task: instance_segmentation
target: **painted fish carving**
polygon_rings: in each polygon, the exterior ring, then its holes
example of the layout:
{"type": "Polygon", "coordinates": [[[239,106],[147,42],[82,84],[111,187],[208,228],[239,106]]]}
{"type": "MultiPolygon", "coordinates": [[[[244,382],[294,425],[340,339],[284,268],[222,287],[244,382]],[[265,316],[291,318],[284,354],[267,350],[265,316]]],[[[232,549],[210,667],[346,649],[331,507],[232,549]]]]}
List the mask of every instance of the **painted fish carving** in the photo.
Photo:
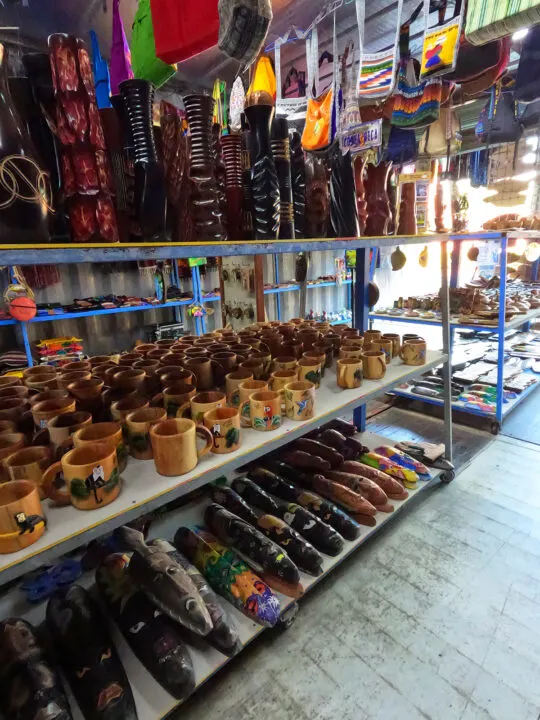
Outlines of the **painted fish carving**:
{"type": "Polygon", "coordinates": [[[295,503],[288,503],[271,497],[251,479],[247,477],[233,479],[233,486],[242,497],[258,507],[271,505],[275,507],[274,514],[283,520],[319,550],[331,556],[336,556],[344,547],[343,538],[330,526],[323,522],[308,510],[295,503]]]}
{"type": "Polygon", "coordinates": [[[252,572],[250,568],[228,548],[222,544],[204,528],[194,528],[180,527],[174,537],[174,546],[192,562],[214,590],[251,619],[265,626],[273,626],[278,622],[280,615],[279,600],[264,581],[252,572]]]}
{"type": "Polygon", "coordinates": [[[253,526],[257,526],[257,514],[237,492],[229,487],[225,486],[221,487],[212,487],[210,493],[211,497],[214,502],[223,506],[233,513],[253,526]]]}
{"type": "Polygon", "coordinates": [[[416,488],[418,480],[418,476],[415,471],[402,467],[395,462],[375,452],[364,453],[360,458],[360,462],[380,470],[402,481],[407,488],[412,489],[416,488]]]}
{"type": "Polygon", "coordinates": [[[72,720],[72,715],[58,675],[38,640],[33,626],[22,618],[10,618],[0,622],[0,711],[4,720],[72,720]]]}
{"type": "Polygon", "coordinates": [[[232,546],[243,559],[273,587],[293,597],[298,597],[303,591],[300,581],[299,570],[284,550],[260,532],[235,515],[216,503],[212,503],[206,508],[204,516],[206,524],[212,533],[216,535],[219,540],[232,546]]]}
{"type": "Polygon", "coordinates": [[[249,470],[249,476],[263,489],[284,500],[297,503],[308,510],[325,523],[331,526],[344,538],[352,541],[358,537],[360,530],[360,526],[333,503],[312,492],[298,487],[284,478],[262,467],[257,467],[249,470]]]}
{"type": "Polygon", "coordinates": [[[337,482],[328,479],[324,476],[318,474],[313,476],[313,488],[322,495],[336,502],[347,510],[355,514],[374,516],[376,513],[376,508],[363,497],[349,488],[337,482]]]}
{"type": "Polygon", "coordinates": [[[341,468],[344,472],[347,472],[362,476],[375,482],[386,494],[390,499],[402,500],[408,498],[408,493],[400,481],[381,471],[375,468],[356,461],[346,461],[341,468]]]}
{"type": "Polygon", "coordinates": [[[361,476],[346,472],[341,469],[337,471],[329,471],[326,475],[327,478],[350,488],[361,495],[373,505],[375,506],[378,511],[387,512],[393,512],[393,507],[388,501],[388,497],[384,491],[373,481],[361,476]]]}
{"type": "Polygon", "coordinates": [[[393,446],[384,445],[375,448],[374,452],[391,460],[402,467],[416,472],[421,480],[428,480],[432,478],[428,467],[405,452],[393,446]]]}
{"type": "Polygon", "coordinates": [[[213,624],[213,628],[209,634],[204,637],[206,641],[227,656],[232,656],[240,649],[241,645],[238,634],[235,628],[222,605],[204,577],[187,559],[168,542],[160,539],[150,541],[149,546],[158,547],[169,554],[188,574],[197,588],[207,608],[213,624]]]}
{"type": "Polygon", "coordinates": [[[75,585],[65,589],[58,590],[51,598],[47,606],[46,617],[48,627],[53,639],[58,658],[67,677],[78,704],[85,718],[89,720],[135,720],[137,716],[132,692],[125,672],[108,631],[106,621],[99,608],[85,588],[75,585]]]}
{"type": "Polygon", "coordinates": [[[135,655],[159,684],[174,697],[179,700],[187,698],[195,688],[195,679],[192,660],[181,634],[180,626],[159,610],[139,587],[135,585],[129,573],[130,558],[127,554],[116,553],[108,556],[99,566],[96,571],[96,584],[109,612],[135,655]]]}
{"type": "Polygon", "coordinates": [[[129,565],[129,572],[134,581],[147,595],[154,604],[173,619],[198,635],[205,636],[213,629],[212,621],[203,600],[193,582],[185,570],[160,548],[147,545],[141,532],[124,525],[116,531],[121,543],[134,552],[129,565]]]}

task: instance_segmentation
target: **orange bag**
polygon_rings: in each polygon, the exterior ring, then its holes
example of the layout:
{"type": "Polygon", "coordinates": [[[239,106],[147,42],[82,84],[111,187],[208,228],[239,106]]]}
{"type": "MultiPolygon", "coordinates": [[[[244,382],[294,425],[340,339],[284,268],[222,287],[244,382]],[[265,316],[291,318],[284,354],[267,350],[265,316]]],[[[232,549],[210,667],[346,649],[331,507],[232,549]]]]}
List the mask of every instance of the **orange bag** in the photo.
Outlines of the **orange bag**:
{"type": "Polygon", "coordinates": [[[304,129],[302,134],[301,143],[303,148],[308,151],[324,149],[330,145],[332,141],[333,91],[330,89],[317,98],[310,98],[307,105],[306,118],[304,129]]]}

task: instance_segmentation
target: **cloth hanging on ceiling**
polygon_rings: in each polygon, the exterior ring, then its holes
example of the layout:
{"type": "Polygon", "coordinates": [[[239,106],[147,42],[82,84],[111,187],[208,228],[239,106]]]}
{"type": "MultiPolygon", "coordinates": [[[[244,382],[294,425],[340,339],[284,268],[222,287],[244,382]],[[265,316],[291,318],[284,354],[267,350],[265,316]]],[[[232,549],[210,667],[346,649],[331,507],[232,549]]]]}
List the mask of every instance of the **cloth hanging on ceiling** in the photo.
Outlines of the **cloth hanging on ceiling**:
{"type": "Polygon", "coordinates": [[[175,0],[151,0],[152,22],[154,30],[156,56],[165,63],[172,64],[180,62],[196,55],[216,45],[218,41],[219,27],[219,21],[218,8],[216,0],[198,0],[194,2],[179,2],[175,0]]]}
{"type": "Polygon", "coordinates": [[[90,34],[92,51],[92,67],[94,78],[96,101],[98,109],[111,108],[110,95],[110,84],[109,69],[106,60],[102,59],[97,36],[94,30],[90,30],[90,34]]]}
{"type": "Polygon", "coordinates": [[[112,95],[119,95],[119,84],[125,80],[134,78],[131,62],[131,55],[120,13],[120,0],[113,0],[112,21],[112,40],[110,60],[110,91],[112,95]]]}
{"type": "Polygon", "coordinates": [[[468,0],[465,30],[467,40],[474,45],[482,45],[488,42],[511,34],[519,29],[540,23],[540,0],[513,0],[507,3],[500,0],[468,0]]]}

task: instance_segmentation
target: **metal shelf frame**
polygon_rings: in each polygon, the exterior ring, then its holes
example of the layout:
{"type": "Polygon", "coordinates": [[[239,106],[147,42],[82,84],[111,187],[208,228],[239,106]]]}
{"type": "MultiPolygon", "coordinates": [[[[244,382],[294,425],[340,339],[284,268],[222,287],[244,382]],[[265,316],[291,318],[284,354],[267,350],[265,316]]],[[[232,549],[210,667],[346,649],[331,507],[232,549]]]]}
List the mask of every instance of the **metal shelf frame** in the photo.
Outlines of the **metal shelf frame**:
{"type": "MultiPolygon", "coordinates": [[[[489,412],[473,406],[453,403],[452,408],[492,420],[492,432],[497,433],[501,428],[504,418],[539,386],[540,382],[530,386],[519,394],[517,399],[506,407],[504,401],[504,381],[503,372],[505,348],[505,333],[509,330],[525,326],[540,316],[540,308],[523,315],[518,315],[510,321],[506,321],[505,314],[507,287],[507,259],[508,241],[512,239],[522,239],[538,241],[540,237],[539,231],[502,231],[500,232],[474,233],[465,235],[452,235],[447,238],[453,242],[453,249],[451,259],[450,287],[457,288],[461,256],[462,243],[466,241],[498,241],[500,249],[500,265],[499,312],[496,326],[465,324],[450,319],[449,326],[450,341],[448,354],[451,359],[455,331],[461,329],[489,333],[498,339],[497,356],[497,376],[496,395],[497,399],[495,413],[489,412]]],[[[432,319],[422,318],[407,318],[403,316],[394,316],[377,313],[370,313],[370,321],[376,320],[436,326],[442,326],[445,333],[445,322],[436,318],[432,319]]],[[[446,401],[415,394],[404,390],[394,390],[395,395],[436,405],[446,405],[446,401]]],[[[533,280],[537,280],[539,262],[533,264],[533,280]]],[[[443,253],[443,262],[447,262],[447,256],[443,253]]]]}

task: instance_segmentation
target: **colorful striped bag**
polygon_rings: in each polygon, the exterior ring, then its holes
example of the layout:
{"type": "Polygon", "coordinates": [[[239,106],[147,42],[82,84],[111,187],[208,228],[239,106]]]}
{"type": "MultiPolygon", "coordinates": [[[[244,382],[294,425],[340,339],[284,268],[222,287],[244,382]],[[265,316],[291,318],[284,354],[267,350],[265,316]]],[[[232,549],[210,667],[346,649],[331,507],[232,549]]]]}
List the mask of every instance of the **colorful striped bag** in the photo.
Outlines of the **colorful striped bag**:
{"type": "Polygon", "coordinates": [[[469,0],[467,10],[465,29],[466,38],[472,45],[482,45],[495,39],[509,35],[519,29],[540,23],[540,0],[469,0]]]}
{"type": "Polygon", "coordinates": [[[356,5],[357,17],[360,40],[360,47],[361,55],[357,83],[357,93],[360,104],[368,105],[385,100],[392,94],[395,84],[398,54],[398,44],[403,4],[403,0],[398,0],[395,39],[392,48],[374,53],[363,53],[363,46],[365,15],[365,0],[357,0],[356,5]]]}

